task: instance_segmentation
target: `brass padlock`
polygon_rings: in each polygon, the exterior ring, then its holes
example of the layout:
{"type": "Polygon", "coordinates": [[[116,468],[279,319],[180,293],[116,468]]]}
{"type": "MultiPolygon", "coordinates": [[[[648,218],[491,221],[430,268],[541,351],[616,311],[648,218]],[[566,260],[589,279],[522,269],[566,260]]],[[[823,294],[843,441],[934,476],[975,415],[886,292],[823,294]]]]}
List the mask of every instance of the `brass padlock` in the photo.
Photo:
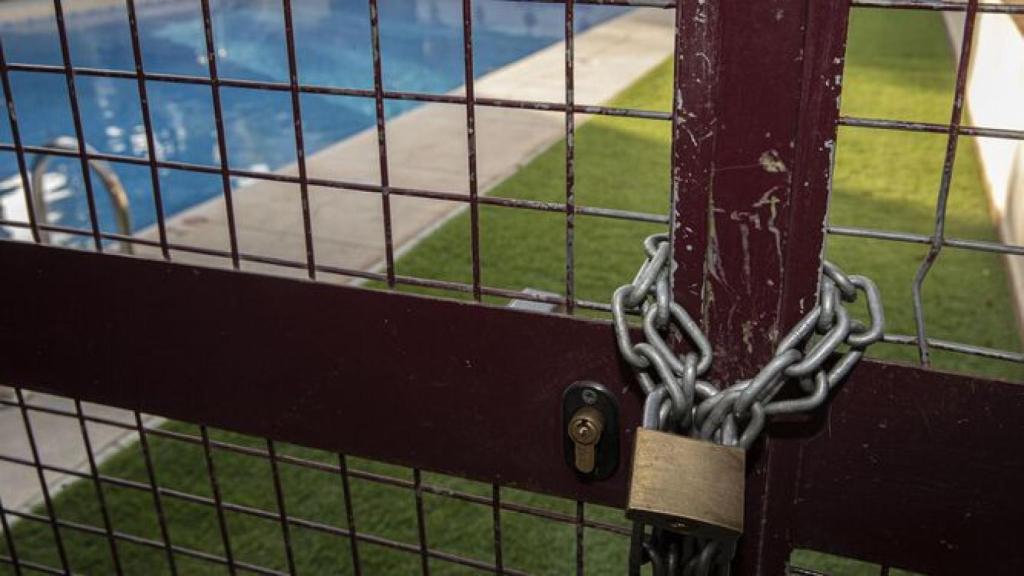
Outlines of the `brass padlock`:
{"type": "Polygon", "coordinates": [[[724,446],[645,428],[637,428],[636,439],[626,517],[679,533],[716,538],[737,538],[743,530],[745,451],[740,448],[724,446]]]}

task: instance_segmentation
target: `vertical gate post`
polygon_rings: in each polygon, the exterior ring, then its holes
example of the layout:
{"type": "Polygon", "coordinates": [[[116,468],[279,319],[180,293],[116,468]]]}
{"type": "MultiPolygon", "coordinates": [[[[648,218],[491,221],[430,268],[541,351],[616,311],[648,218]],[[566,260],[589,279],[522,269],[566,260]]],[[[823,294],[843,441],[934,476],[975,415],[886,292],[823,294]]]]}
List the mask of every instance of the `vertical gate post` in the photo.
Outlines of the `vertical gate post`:
{"type": "MultiPolygon", "coordinates": [[[[713,378],[719,385],[751,376],[771,357],[776,340],[815,303],[821,264],[850,0],[721,0],[680,0],[677,7],[676,84],[673,113],[672,185],[674,202],[673,229],[675,298],[695,317],[699,317],[714,346],[713,378]]],[[[795,468],[773,455],[770,436],[748,454],[746,529],[739,558],[738,574],[780,574],[791,549],[783,520],[793,495],[795,468]]]]}

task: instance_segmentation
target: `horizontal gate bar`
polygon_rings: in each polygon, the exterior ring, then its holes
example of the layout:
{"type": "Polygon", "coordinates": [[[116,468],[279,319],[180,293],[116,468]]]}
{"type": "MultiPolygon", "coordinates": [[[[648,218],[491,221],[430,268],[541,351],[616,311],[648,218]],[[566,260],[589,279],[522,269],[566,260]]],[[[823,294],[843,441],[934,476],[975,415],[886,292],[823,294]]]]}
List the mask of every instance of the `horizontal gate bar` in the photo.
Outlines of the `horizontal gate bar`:
{"type": "Polygon", "coordinates": [[[937,576],[945,574],[1024,574],[1024,549],[1020,522],[1024,514],[1024,453],[1021,448],[1024,435],[1024,385],[875,362],[862,362],[834,399],[828,410],[807,423],[771,423],[771,469],[795,470],[797,479],[793,499],[773,508],[764,522],[779,540],[796,547],[804,547],[937,576]]]}
{"type": "Polygon", "coordinates": [[[611,328],[599,322],[400,294],[0,241],[0,265],[4,278],[0,315],[0,382],[264,437],[607,505],[623,505],[632,445],[631,426],[623,431],[619,471],[606,481],[582,485],[564,462],[561,393],[576,380],[602,382],[619,399],[622,423],[639,422],[639,396],[626,389],[631,375],[621,367],[611,328]]]}

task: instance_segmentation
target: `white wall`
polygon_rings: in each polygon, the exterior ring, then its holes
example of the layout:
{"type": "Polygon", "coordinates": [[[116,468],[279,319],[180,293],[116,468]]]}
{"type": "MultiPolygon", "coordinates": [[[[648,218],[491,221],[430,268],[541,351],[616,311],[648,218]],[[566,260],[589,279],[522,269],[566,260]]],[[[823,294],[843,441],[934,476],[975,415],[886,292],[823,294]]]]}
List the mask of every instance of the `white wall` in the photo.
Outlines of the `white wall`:
{"type": "MultiPolygon", "coordinates": [[[[1003,14],[979,15],[976,26],[972,61],[967,86],[967,108],[970,124],[981,127],[1024,130],[1024,33],[1011,16],[1003,14]]],[[[971,138],[976,142],[993,214],[1003,241],[1010,244],[1024,245],[1024,141],[998,138],[971,138]]],[[[1024,256],[1010,256],[1006,258],[1016,300],[1018,319],[1024,334],[1024,256]]],[[[956,55],[960,55],[965,13],[944,13],[946,26],[956,55]]]]}

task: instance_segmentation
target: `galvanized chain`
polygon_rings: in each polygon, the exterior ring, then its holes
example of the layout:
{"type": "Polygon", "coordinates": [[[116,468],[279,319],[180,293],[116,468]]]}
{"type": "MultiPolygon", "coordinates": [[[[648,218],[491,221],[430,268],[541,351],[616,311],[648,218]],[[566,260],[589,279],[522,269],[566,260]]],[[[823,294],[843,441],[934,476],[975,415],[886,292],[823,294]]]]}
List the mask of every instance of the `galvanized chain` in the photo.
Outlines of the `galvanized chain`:
{"type": "MultiPolygon", "coordinates": [[[[825,261],[818,302],[780,341],[771,360],[752,378],[721,387],[704,378],[712,363],[712,344],[691,316],[673,299],[670,284],[672,264],[668,234],[655,234],[644,241],[646,260],[631,283],[617,288],[611,301],[615,332],[621,356],[633,367],[645,397],[642,423],[645,427],[748,449],[760,434],[769,416],[811,412],[822,405],[863,356],[865,348],[881,339],[884,327],[884,313],[879,291],[873,281],[863,276],[848,275],[832,264],[825,261]],[[852,318],[844,304],[855,302],[860,291],[865,294],[870,321],[866,324],[852,318]],[[645,342],[632,342],[628,314],[640,313],[645,342]],[[674,331],[683,337],[694,351],[677,355],[669,344],[674,331]],[[777,401],[780,391],[793,381],[799,390],[777,401]],[[845,343],[846,349],[833,364],[829,361],[845,343]]],[[[732,543],[678,536],[655,528],[649,536],[639,522],[634,530],[634,552],[631,556],[632,570],[639,570],[639,561],[651,561],[655,575],[728,574],[734,548],[732,543]]]]}

